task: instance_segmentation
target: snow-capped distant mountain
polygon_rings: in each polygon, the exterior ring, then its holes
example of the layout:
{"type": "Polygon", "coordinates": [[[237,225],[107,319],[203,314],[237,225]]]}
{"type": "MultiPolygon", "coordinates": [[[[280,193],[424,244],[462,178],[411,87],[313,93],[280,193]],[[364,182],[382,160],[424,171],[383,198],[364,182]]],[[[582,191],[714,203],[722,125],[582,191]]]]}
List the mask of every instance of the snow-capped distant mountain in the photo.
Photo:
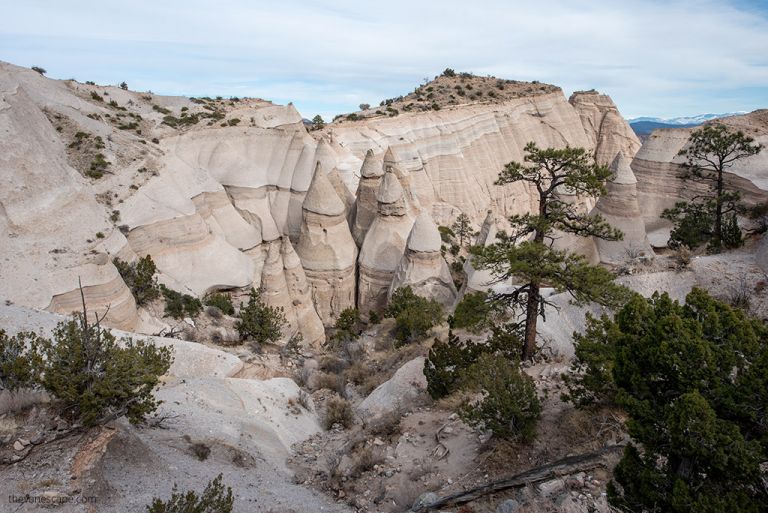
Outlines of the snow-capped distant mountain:
{"type": "Polygon", "coordinates": [[[736,112],[716,114],[710,113],[684,117],[667,118],[651,117],[641,117],[630,119],[628,120],[630,124],[641,122],[650,122],[668,125],[697,125],[713,119],[714,119],[744,114],[747,113],[743,111],[741,112],[736,112]]]}
{"type": "Polygon", "coordinates": [[[629,119],[628,122],[639,138],[643,140],[652,132],[657,129],[664,128],[671,128],[694,127],[714,119],[743,114],[746,112],[733,112],[731,113],[714,114],[710,113],[684,117],[669,118],[647,117],[640,117],[629,119]]]}

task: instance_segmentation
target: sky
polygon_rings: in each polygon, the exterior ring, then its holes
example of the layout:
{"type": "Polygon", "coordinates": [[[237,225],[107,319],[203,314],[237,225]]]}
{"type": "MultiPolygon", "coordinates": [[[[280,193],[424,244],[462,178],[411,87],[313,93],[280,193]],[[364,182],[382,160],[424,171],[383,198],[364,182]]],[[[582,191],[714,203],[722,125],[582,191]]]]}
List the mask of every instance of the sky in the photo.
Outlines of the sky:
{"type": "Polygon", "coordinates": [[[568,94],[575,90],[594,88],[611,96],[625,117],[651,116],[666,117],[768,109],[768,0],[537,0],[390,0],[375,2],[360,0],[237,0],[23,1],[0,0],[0,60],[23,66],[42,66],[49,77],[112,84],[126,81],[132,90],[191,96],[260,97],[282,104],[293,102],[305,118],[320,114],[326,118],[411,91],[446,68],[516,80],[537,80],[558,85],[568,94]]]}

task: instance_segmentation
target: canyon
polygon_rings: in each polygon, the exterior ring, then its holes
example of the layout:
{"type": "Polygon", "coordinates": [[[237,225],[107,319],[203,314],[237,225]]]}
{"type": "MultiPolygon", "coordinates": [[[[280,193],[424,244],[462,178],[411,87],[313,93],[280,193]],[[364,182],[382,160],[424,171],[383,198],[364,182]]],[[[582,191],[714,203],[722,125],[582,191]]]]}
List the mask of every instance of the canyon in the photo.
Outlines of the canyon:
{"type": "MultiPolygon", "coordinates": [[[[524,146],[584,148],[612,173],[600,198],[582,197],[560,189],[558,198],[601,216],[625,235],[619,242],[559,235],[554,246],[573,250],[616,274],[618,282],[647,297],[660,289],[679,299],[696,286],[723,298],[738,282],[759,283],[768,274],[768,241],[752,229],[756,219],[740,219],[748,234],[744,247],[721,254],[696,254],[682,267],[667,243],[671,228],[662,211],[703,191],[683,178],[682,155],[693,128],[660,129],[640,142],[609,96],[590,89],[567,96],[555,85],[445,73],[382,105],[343,115],[323,127],[307,125],[295,107],[255,98],[186,98],[47,77],[31,70],[0,61],[0,328],[12,335],[29,329],[46,335],[84,303],[114,334],[174,349],[175,361],[157,392],[165,425],[139,429],[121,420],[109,428],[57,446],[58,460],[39,453],[0,468],[0,478],[21,490],[28,474],[59,487],[111,497],[99,510],[67,504],[61,511],[134,511],[171,488],[159,475],[169,475],[188,488],[202,487],[215,473],[223,473],[238,495],[237,512],[407,511],[434,489],[442,495],[482,485],[490,474],[497,475],[604,445],[620,445],[627,435],[606,413],[600,431],[582,428],[589,422],[559,400],[573,347],[573,334],[584,331],[584,313],[599,315],[608,311],[596,305],[574,305],[569,294],[543,287],[549,304],[541,313],[542,359],[525,369],[545,398],[541,438],[530,446],[486,452],[489,437],[458,420],[449,403],[430,400],[423,371],[428,345],[395,346],[392,339],[393,319],[379,321],[396,289],[407,286],[451,312],[463,296],[489,289],[508,290],[514,282],[497,282],[461,247],[452,253],[442,236],[462,213],[470,220],[473,245],[492,245],[508,227],[507,218],[537,210],[537,192],[522,183],[495,185],[506,163],[524,160],[524,146]],[[239,306],[254,289],[266,305],[283,311],[287,324],[275,344],[256,349],[241,343],[231,317],[207,306],[197,319],[164,316],[161,299],[140,306],[114,262],[135,263],[150,255],[160,285],[201,300],[223,291],[239,306]],[[341,312],[356,307],[366,326],[354,345],[332,338],[341,312]],[[322,413],[337,394],[353,405],[354,427],[325,426],[322,413]],[[352,459],[375,453],[382,456],[362,470],[352,459]],[[196,443],[211,449],[210,459],[195,457],[196,443]]],[[[563,511],[606,511],[607,464],[567,484],[560,478],[532,485],[518,497],[563,511]]],[[[768,204],[768,151],[737,162],[726,174],[726,183],[741,194],[746,208],[768,204]]],[[[27,411],[34,421],[46,398],[23,396],[15,404],[0,393],[0,432],[26,429],[12,412],[27,411]]],[[[768,110],[718,120],[768,146],[768,110]]],[[[752,311],[768,312],[768,298],[756,291],[752,311]]],[[[439,340],[449,333],[445,322],[429,333],[439,340]]],[[[465,332],[467,340],[480,340],[478,333],[465,332]]],[[[489,502],[482,511],[502,511],[489,502]]]]}

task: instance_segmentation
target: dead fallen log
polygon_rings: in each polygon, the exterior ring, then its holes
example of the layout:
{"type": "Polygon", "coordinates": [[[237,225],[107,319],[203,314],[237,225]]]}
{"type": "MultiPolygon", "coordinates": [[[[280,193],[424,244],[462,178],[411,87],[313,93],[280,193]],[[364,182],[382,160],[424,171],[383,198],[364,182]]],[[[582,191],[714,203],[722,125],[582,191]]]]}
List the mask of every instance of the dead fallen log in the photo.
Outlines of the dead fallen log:
{"type": "Polygon", "coordinates": [[[598,451],[564,458],[523,472],[503,479],[498,480],[467,490],[445,496],[432,503],[408,510],[414,513],[424,512],[450,506],[460,505],[473,501],[490,494],[538,483],[562,476],[590,470],[605,465],[604,458],[609,455],[623,452],[624,445],[617,445],[604,448],[598,451]]]}

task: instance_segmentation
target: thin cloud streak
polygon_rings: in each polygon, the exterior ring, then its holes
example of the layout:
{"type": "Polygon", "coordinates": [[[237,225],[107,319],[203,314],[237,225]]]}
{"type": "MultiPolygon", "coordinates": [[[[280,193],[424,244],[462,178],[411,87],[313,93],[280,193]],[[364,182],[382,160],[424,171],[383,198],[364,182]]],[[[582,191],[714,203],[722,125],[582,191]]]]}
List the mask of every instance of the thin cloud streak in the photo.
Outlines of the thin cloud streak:
{"type": "Polygon", "coordinates": [[[475,2],[391,0],[385,4],[346,1],[265,1],[223,0],[215,3],[199,0],[151,2],[144,0],[108,5],[82,0],[59,3],[30,0],[22,3],[3,0],[0,24],[0,58],[21,65],[40,65],[49,70],[49,76],[114,83],[126,80],[130,86],[163,94],[257,96],[283,103],[292,101],[307,118],[319,112],[325,117],[410,91],[427,76],[432,77],[446,67],[514,79],[543,81],[561,86],[566,92],[593,87],[611,95],[627,117],[647,114],[668,117],[711,111],[751,110],[768,104],[768,18],[759,3],[705,0],[647,1],[632,0],[611,5],[595,0],[552,0],[536,2],[485,0],[475,2]]]}

